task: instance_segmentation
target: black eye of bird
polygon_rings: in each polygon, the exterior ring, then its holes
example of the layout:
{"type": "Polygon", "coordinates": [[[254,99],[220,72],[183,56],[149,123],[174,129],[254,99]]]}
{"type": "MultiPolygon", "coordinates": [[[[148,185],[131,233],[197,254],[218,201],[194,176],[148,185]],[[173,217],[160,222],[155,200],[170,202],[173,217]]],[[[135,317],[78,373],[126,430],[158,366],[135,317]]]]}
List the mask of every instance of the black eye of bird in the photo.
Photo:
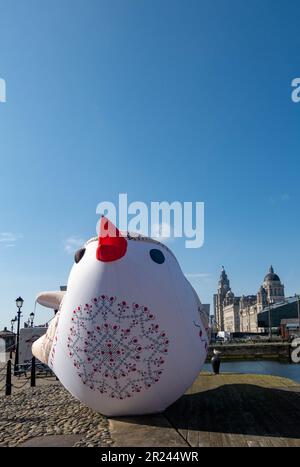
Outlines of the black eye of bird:
{"type": "Polygon", "coordinates": [[[150,256],[153,261],[159,264],[160,264],[164,263],[165,259],[164,255],[160,250],[156,249],[151,249],[150,252],[150,256]]]}
{"type": "Polygon", "coordinates": [[[79,263],[80,259],[81,260],[85,253],[85,248],[80,248],[82,249],[77,250],[74,256],[75,263],[79,263]]]}

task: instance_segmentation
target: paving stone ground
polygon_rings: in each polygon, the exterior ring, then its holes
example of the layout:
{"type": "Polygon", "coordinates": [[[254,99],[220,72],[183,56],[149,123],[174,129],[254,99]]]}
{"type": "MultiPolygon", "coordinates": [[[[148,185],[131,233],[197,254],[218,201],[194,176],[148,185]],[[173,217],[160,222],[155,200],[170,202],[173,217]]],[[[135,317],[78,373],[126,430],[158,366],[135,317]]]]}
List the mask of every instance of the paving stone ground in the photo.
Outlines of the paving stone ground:
{"type": "MultiPolygon", "coordinates": [[[[0,446],[63,446],[104,447],[110,446],[123,447],[128,446],[161,447],[238,446],[300,446],[300,386],[291,380],[274,376],[249,375],[225,373],[217,375],[201,373],[187,393],[160,415],[108,419],[100,414],[89,409],[78,401],[54,378],[37,378],[37,388],[14,388],[11,396],[0,396],[0,446]]],[[[26,381],[24,377],[14,379],[14,384],[21,386],[26,381]]]]}
{"type": "Polygon", "coordinates": [[[21,390],[10,396],[0,396],[0,446],[20,446],[29,441],[35,445],[44,445],[59,446],[57,445],[91,447],[110,446],[112,442],[109,432],[107,418],[98,413],[94,412],[79,402],[64,389],[60,383],[50,384],[39,387],[21,390]],[[46,437],[43,441],[40,437],[46,437]]]}

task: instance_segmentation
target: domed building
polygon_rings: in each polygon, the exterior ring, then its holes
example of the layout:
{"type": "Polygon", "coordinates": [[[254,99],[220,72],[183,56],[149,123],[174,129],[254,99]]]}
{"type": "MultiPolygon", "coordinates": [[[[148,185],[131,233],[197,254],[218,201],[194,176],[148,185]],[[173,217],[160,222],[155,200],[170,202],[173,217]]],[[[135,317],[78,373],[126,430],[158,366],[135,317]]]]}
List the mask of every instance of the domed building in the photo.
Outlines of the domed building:
{"type": "Polygon", "coordinates": [[[269,271],[265,277],[264,280],[262,287],[263,287],[266,293],[267,297],[267,302],[273,303],[284,300],[285,295],[284,297],[284,285],[282,284],[280,279],[278,275],[274,273],[274,270],[272,266],[270,266],[269,271]]]}
{"type": "Polygon", "coordinates": [[[222,267],[217,293],[214,296],[214,303],[215,319],[218,330],[230,332],[260,332],[258,325],[257,314],[265,308],[270,303],[276,303],[284,300],[284,286],[279,277],[274,271],[271,265],[268,272],[265,276],[263,282],[256,295],[242,295],[241,297],[235,296],[230,287],[230,283],[224,268],[222,267]]]}

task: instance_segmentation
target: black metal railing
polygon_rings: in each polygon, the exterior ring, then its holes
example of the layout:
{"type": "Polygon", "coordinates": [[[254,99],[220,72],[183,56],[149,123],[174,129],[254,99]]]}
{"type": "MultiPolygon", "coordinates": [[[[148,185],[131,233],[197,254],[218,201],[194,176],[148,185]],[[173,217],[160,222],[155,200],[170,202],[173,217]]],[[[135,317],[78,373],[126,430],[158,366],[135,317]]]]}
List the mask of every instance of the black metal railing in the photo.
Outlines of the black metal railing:
{"type": "Polygon", "coordinates": [[[11,359],[8,359],[7,363],[3,367],[0,371],[0,385],[3,381],[4,385],[0,386],[0,393],[4,391],[6,396],[10,396],[13,392],[13,388],[17,389],[21,389],[28,385],[28,387],[36,387],[37,373],[44,378],[55,378],[55,376],[49,367],[36,361],[35,357],[33,356],[30,363],[25,365],[20,365],[16,368],[13,367],[11,359]],[[21,375],[25,375],[21,385],[16,383],[20,381],[21,375]],[[16,373],[18,378],[11,379],[16,373]],[[30,372],[29,376],[26,375],[30,372]]]}

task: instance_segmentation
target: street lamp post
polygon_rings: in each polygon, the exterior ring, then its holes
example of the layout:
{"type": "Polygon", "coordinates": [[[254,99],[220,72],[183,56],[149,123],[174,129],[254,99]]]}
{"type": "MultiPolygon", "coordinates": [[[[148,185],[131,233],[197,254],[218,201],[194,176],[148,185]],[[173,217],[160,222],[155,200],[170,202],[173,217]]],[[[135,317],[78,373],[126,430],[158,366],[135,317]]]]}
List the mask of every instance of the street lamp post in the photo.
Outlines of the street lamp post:
{"type": "MultiPolygon", "coordinates": [[[[17,320],[17,317],[15,317],[15,318],[11,320],[11,331],[13,334],[14,330],[14,325],[17,320]]],[[[12,359],[12,353],[14,345],[13,347],[11,344],[10,349],[10,357],[8,358],[12,359]]]]}
{"type": "Polygon", "coordinates": [[[269,329],[269,336],[270,340],[272,340],[272,336],[271,319],[271,301],[269,297],[268,302],[268,313],[269,329]]]}
{"type": "Polygon", "coordinates": [[[30,326],[33,327],[34,317],[35,316],[33,312],[31,313],[30,314],[30,326]]]}
{"type": "MultiPolygon", "coordinates": [[[[17,320],[17,319],[16,315],[15,318],[11,320],[11,331],[13,334],[14,330],[14,325],[17,320]]],[[[10,359],[12,359],[12,353],[14,349],[15,351],[15,342],[13,348],[11,345],[10,348],[10,359]]]]}
{"type": "Polygon", "coordinates": [[[19,360],[19,346],[20,328],[21,308],[22,308],[24,300],[20,297],[19,296],[16,300],[16,305],[18,309],[17,316],[17,331],[16,350],[15,360],[14,371],[14,375],[16,376],[18,372],[19,360]]]}
{"type": "Polygon", "coordinates": [[[17,320],[17,317],[15,317],[15,318],[11,320],[11,332],[15,331],[14,330],[14,324],[17,320]]]}

